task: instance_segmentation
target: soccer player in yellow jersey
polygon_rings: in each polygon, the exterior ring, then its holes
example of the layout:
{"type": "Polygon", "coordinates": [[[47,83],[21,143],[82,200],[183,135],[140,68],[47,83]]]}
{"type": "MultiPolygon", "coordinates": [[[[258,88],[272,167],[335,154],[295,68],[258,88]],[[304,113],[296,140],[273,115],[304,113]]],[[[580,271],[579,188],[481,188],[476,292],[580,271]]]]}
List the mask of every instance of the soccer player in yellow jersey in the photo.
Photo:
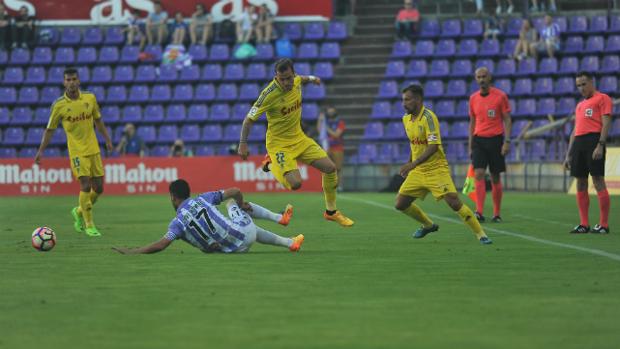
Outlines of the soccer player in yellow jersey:
{"type": "Polygon", "coordinates": [[[79,232],[84,232],[90,236],[101,236],[93,221],[92,207],[103,190],[103,182],[104,170],[101,158],[99,145],[95,133],[93,123],[104,137],[108,152],[113,150],[112,142],[101,118],[98,104],[94,93],[79,90],[80,83],[77,70],[70,68],[64,71],[64,83],[65,91],[64,95],[56,100],[52,106],[50,118],[35,159],[35,163],[40,163],[43,152],[49,143],[60,121],[67,136],[67,143],[71,166],[74,175],[80,183],[79,206],[72,209],[71,213],[74,219],[74,228],[79,232]]]}
{"type": "Polygon", "coordinates": [[[246,117],[243,123],[238,150],[239,155],[245,160],[248,155],[247,139],[253,124],[262,114],[266,112],[268,125],[266,136],[266,146],[269,160],[267,166],[277,180],[288,189],[297,190],[302,186],[302,178],[297,166],[297,160],[316,168],[322,172],[322,183],[326,207],[324,218],[338,223],[343,226],[350,227],[355,223],[339,211],[336,206],[336,193],[338,181],[335,165],[329,158],[326,153],[315,141],[304,134],[301,127],[302,84],[311,83],[320,84],[321,80],[314,76],[301,76],[295,74],[293,62],[289,59],[285,58],[277,61],[275,65],[275,79],[263,90],[246,117]],[[275,159],[275,163],[270,162],[275,159]]]}
{"type": "Polygon", "coordinates": [[[402,90],[402,102],[406,113],[403,117],[403,124],[410,142],[411,152],[410,161],[401,167],[400,173],[405,179],[399,190],[396,200],[395,208],[423,224],[414,234],[414,238],[422,238],[428,234],[438,230],[439,226],[432,221],[414,202],[417,198],[423,199],[430,192],[436,200],[444,199],[449,206],[460,216],[463,221],[473,232],[482,244],[491,244],[492,242],[486,235],[471,209],[460,201],[451,177],[449,168],[441,142],[440,131],[437,116],[429,109],[423,105],[423,89],[420,85],[412,84],[402,90]]]}

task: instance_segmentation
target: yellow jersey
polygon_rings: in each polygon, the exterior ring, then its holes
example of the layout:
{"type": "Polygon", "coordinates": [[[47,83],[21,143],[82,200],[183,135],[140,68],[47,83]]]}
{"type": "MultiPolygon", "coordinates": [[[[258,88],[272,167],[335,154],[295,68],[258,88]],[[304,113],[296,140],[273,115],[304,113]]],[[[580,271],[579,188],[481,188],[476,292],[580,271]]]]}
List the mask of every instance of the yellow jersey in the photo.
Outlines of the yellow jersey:
{"type": "Polygon", "coordinates": [[[412,161],[421,156],[429,144],[436,144],[440,147],[431,157],[421,164],[417,166],[415,170],[426,172],[431,171],[440,167],[447,167],[448,165],[443,147],[441,145],[441,140],[439,124],[437,117],[430,109],[423,107],[419,114],[415,116],[411,114],[407,114],[403,116],[403,124],[408,137],[410,141],[411,155],[412,161]]]}
{"type": "Polygon", "coordinates": [[[101,118],[99,107],[94,94],[86,91],[79,91],[78,99],[72,100],[65,94],[54,102],[51,108],[51,113],[49,121],[47,125],[47,129],[56,129],[59,122],[61,122],[67,136],[67,145],[70,158],[93,155],[100,153],[99,145],[96,136],[94,128],[94,119],[101,118]]]}
{"type": "Polygon", "coordinates": [[[293,88],[289,91],[285,92],[275,78],[262,92],[250,110],[247,117],[255,122],[262,114],[266,112],[268,127],[266,135],[266,143],[268,147],[272,144],[284,145],[295,144],[306,137],[301,127],[302,82],[300,76],[295,76],[293,88]]]}

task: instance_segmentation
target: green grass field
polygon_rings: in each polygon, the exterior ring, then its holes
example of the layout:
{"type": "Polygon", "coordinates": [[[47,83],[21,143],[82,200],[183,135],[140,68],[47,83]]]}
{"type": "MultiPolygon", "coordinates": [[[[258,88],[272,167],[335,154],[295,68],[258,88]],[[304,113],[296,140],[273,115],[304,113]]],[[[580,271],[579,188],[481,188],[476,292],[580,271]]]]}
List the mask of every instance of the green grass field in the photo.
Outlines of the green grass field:
{"type": "MultiPolygon", "coordinates": [[[[495,244],[482,247],[443,202],[425,201],[420,204],[441,225],[440,231],[415,242],[410,236],[418,224],[392,209],[394,194],[345,194],[339,199],[340,208],[357,221],[354,228],[346,229],[322,219],[323,196],[316,194],[252,194],[248,198],[274,210],[281,210],[288,201],[295,205],[295,217],[287,229],[261,220],[260,225],[282,235],[306,234],[306,241],[300,253],[294,254],[285,249],[255,244],[250,253],[233,255],[205,255],[180,240],[159,255],[120,255],[111,250],[112,246],[139,246],[161,238],[174,213],[167,196],[102,197],[95,207],[95,219],[104,237],[90,238],[73,232],[69,210],[78,200],[72,197],[40,198],[0,198],[1,230],[0,261],[0,348],[365,348],[619,348],[620,229],[620,198],[612,197],[611,234],[574,236],[567,233],[578,221],[574,195],[505,193],[504,223],[483,225],[495,244]],[[59,244],[49,253],[36,252],[29,244],[33,228],[46,224],[56,230],[59,244]]],[[[598,222],[598,201],[591,197],[591,225],[598,222]]]]}

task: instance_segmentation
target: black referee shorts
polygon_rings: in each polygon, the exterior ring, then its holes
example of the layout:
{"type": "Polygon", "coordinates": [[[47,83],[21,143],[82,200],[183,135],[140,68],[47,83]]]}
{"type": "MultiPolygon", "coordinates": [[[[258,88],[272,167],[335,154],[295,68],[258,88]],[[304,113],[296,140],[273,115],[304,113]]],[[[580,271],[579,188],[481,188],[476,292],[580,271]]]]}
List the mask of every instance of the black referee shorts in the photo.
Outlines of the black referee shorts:
{"type": "Polygon", "coordinates": [[[604,150],[602,159],[597,160],[593,160],[592,155],[599,142],[600,137],[600,133],[590,133],[579,136],[575,136],[573,145],[571,150],[570,175],[579,178],[586,178],[590,175],[595,176],[604,176],[605,172],[605,168],[606,148],[604,150]]]}
{"type": "Polygon", "coordinates": [[[498,173],[505,172],[506,169],[505,158],[501,153],[501,149],[503,144],[504,138],[503,134],[498,136],[488,137],[484,137],[474,136],[472,146],[472,157],[473,167],[476,169],[482,168],[486,170],[488,165],[490,173],[498,173]]]}

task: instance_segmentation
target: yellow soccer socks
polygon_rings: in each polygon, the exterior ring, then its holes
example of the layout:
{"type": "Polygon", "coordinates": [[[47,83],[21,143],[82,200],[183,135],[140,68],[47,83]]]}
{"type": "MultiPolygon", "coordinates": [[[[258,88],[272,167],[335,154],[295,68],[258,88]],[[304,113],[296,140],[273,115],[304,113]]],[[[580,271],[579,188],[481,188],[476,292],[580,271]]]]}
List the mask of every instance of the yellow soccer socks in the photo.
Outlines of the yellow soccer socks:
{"type": "Polygon", "coordinates": [[[330,173],[322,173],[322,184],[324,195],[326,210],[333,211],[337,210],[336,205],[336,193],[338,185],[338,179],[336,171],[330,173]]]}
{"type": "Polygon", "coordinates": [[[80,191],[79,198],[79,204],[80,210],[84,220],[85,228],[91,227],[94,225],[93,221],[92,210],[91,193],[80,191]]]}
{"type": "Polygon", "coordinates": [[[469,227],[476,236],[477,239],[479,239],[486,236],[486,235],[481,226],[479,222],[476,218],[474,214],[469,207],[463,204],[461,208],[457,212],[457,213],[465,224],[469,227]]]}
{"type": "Polygon", "coordinates": [[[403,213],[419,222],[423,224],[424,227],[429,227],[433,225],[433,223],[431,219],[416,205],[412,203],[408,208],[402,211],[403,213]]]}

